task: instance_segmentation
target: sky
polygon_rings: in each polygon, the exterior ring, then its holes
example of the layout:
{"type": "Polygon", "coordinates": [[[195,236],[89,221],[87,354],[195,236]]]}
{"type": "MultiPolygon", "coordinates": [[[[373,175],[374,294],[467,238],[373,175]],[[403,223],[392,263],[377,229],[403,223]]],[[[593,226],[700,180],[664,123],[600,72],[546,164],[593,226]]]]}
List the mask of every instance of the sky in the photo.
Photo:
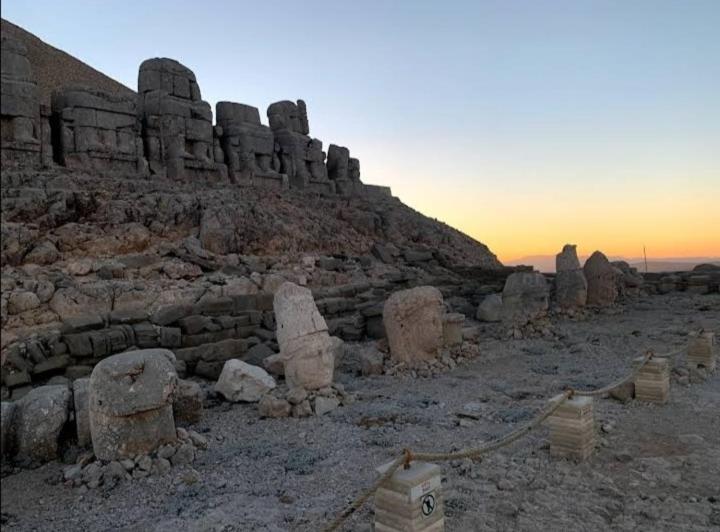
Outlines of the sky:
{"type": "Polygon", "coordinates": [[[579,0],[367,1],[154,1],[143,3],[112,1],[3,0],[1,15],[134,89],[141,60],[157,56],[173,57],[195,71],[203,96],[211,104],[225,99],[253,105],[263,112],[272,101],[303,98],[307,103],[311,134],[324,142],[347,146],[360,159],[363,182],[391,186],[395,195],[414,208],[456,227],[484,243],[504,262],[530,255],[557,253],[565,242],[577,244],[580,255],[600,249],[612,256],[641,257],[645,245],[648,257],[720,256],[720,0],[579,0]]]}

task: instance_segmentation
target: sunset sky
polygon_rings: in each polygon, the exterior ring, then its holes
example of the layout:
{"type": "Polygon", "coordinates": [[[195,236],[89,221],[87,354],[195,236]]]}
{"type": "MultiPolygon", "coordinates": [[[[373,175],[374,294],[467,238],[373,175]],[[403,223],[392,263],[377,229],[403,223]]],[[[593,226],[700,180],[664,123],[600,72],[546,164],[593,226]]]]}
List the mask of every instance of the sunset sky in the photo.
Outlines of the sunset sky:
{"type": "Polygon", "coordinates": [[[175,57],[196,72],[205,100],[233,100],[259,107],[263,118],[268,104],[279,99],[306,99],[312,135],[325,142],[346,145],[361,161],[363,181],[385,185],[410,206],[453,225],[488,245],[503,260],[557,252],[565,242],[577,243],[580,254],[602,248],[608,255],[641,256],[644,244],[650,257],[719,256],[720,248],[720,0],[634,1],[532,0],[522,1],[408,2],[151,1],[144,8],[126,2],[6,0],[2,16],[135,89],[139,62],[151,56],[175,57]]]}

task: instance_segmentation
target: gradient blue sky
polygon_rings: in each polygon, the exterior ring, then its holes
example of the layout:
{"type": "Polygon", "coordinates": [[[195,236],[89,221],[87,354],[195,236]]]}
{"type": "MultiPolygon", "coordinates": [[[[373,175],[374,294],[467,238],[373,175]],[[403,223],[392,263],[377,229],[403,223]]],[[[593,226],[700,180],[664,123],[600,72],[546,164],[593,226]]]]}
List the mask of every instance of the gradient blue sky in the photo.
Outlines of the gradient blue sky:
{"type": "Polygon", "coordinates": [[[644,243],[650,256],[720,255],[720,0],[654,1],[475,1],[471,2],[373,1],[236,1],[151,1],[147,2],[4,0],[2,16],[135,89],[139,62],[151,56],[168,56],[179,60],[195,71],[205,99],[241,101],[264,109],[274,100],[304,98],[308,104],[311,134],[324,141],[348,146],[361,161],[364,181],[392,186],[394,193],[418,210],[454,225],[489,245],[505,261],[524,255],[556,252],[565,241],[578,243],[581,254],[599,248],[612,255],[640,255],[644,243]]]}

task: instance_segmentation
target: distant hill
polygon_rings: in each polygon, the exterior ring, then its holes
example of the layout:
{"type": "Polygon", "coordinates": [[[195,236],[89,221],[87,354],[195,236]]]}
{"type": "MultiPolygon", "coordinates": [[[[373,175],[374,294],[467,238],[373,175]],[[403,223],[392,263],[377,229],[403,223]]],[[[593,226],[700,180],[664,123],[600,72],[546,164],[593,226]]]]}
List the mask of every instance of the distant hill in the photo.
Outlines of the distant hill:
{"type": "Polygon", "coordinates": [[[46,43],[31,33],[2,18],[1,23],[1,32],[3,37],[8,36],[20,41],[27,47],[29,60],[40,91],[41,103],[49,105],[52,91],[60,87],[82,85],[100,89],[112,93],[132,95],[134,91],[72,56],[46,43]]]}
{"type": "MultiPolygon", "coordinates": [[[[647,272],[691,271],[696,265],[704,263],[710,263],[720,265],[720,257],[672,257],[668,258],[658,258],[648,259],[647,266],[647,272]]],[[[505,264],[509,266],[526,265],[532,265],[536,270],[547,273],[551,273],[555,272],[555,255],[533,255],[506,262],[505,264]]],[[[624,260],[641,272],[645,272],[645,263],[643,258],[627,258],[619,256],[612,256],[608,259],[612,261],[624,260]]],[[[582,265],[587,258],[588,255],[578,256],[582,265]]]]}

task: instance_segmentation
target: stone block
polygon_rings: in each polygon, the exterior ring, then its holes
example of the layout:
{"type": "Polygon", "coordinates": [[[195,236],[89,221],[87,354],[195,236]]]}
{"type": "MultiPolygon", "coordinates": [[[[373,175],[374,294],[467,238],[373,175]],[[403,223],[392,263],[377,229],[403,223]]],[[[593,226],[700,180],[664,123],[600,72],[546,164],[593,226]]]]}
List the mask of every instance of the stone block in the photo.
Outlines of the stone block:
{"type": "MultiPolygon", "coordinates": [[[[547,419],[550,427],[550,452],[552,456],[570,458],[580,461],[587,460],[595,448],[595,433],[593,407],[592,397],[574,396],[566,401],[547,419]]],[[[551,403],[564,399],[564,394],[550,399],[551,403]]]]}

